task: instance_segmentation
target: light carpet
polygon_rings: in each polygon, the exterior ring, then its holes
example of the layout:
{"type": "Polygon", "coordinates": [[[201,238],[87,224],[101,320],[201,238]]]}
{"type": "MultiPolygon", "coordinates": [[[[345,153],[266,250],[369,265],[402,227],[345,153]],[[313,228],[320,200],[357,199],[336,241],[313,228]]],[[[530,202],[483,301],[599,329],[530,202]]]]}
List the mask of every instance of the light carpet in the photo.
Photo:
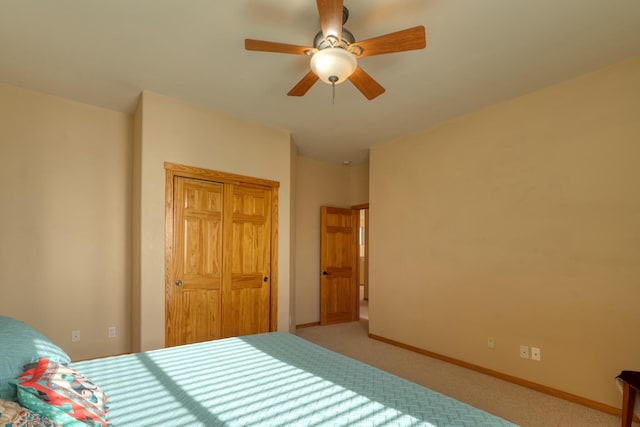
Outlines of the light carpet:
{"type": "MultiPolygon", "coordinates": [[[[362,318],[360,321],[328,326],[316,326],[297,330],[297,335],[319,345],[369,364],[444,394],[525,427],[620,427],[621,418],[520,386],[483,374],[375,340],[368,338],[368,320],[362,318]]],[[[635,422],[633,427],[640,427],[635,422]]]]}

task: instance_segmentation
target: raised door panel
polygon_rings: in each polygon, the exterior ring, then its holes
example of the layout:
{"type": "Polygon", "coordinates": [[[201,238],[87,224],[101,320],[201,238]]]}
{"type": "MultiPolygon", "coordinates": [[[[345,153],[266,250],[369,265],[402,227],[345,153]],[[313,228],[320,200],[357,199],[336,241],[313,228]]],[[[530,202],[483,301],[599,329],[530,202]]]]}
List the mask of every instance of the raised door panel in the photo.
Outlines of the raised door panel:
{"type": "Polygon", "coordinates": [[[175,176],[174,191],[174,276],[171,283],[167,284],[167,345],[179,345],[219,338],[221,337],[222,268],[223,264],[222,252],[223,232],[223,186],[216,183],[175,176]]]}
{"type": "Polygon", "coordinates": [[[229,230],[225,242],[225,281],[223,297],[223,336],[237,336],[270,331],[270,306],[271,226],[271,190],[239,185],[225,185],[225,196],[228,203],[225,206],[225,227],[229,230]]]}
{"type": "Polygon", "coordinates": [[[186,344],[200,342],[220,338],[220,326],[221,328],[220,309],[221,303],[219,290],[187,289],[178,294],[180,308],[184,322],[179,322],[178,327],[181,333],[180,344],[186,344]]]}

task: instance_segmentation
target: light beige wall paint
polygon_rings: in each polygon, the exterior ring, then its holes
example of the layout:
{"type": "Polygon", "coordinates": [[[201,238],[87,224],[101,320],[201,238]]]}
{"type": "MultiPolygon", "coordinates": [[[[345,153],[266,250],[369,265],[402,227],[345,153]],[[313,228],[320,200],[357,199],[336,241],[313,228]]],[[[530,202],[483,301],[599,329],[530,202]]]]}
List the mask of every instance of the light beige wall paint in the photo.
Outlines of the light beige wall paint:
{"type": "Polygon", "coordinates": [[[291,181],[291,185],[290,222],[289,226],[290,232],[290,287],[289,293],[290,309],[289,330],[294,332],[297,324],[296,319],[296,315],[297,311],[296,306],[297,285],[296,265],[297,261],[296,254],[297,243],[296,242],[296,199],[298,156],[297,146],[292,138],[290,143],[291,167],[290,171],[291,181]]]}
{"type": "Polygon", "coordinates": [[[140,328],[141,322],[141,249],[141,203],[142,199],[141,190],[141,171],[142,149],[142,124],[143,106],[141,100],[140,95],[133,116],[133,138],[132,161],[132,179],[131,186],[132,190],[131,209],[131,312],[131,348],[133,352],[140,352],[141,332],[140,328]]]}
{"type": "Polygon", "coordinates": [[[368,159],[366,161],[359,164],[352,165],[349,167],[350,171],[350,198],[352,206],[364,204],[369,202],[369,162],[368,159]]]}
{"type": "Polygon", "coordinates": [[[350,167],[339,164],[327,163],[299,156],[297,160],[296,191],[296,314],[296,324],[301,325],[320,321],[319,303],[320,283],[320,207],[324,205],[340,207],[347,207],[351,206],[350,185],[350,167]]]}
{"type": "Polygon", "coordinates": [[[468,115],[430,130],[371,149],[371,195],[370,332],[617,407],[620,403],[620,394],[613,381],[621,369],[640,370],[640,347],[637,304],[640,299],[640,166],[640,56],[610,67],[468,115]],[[542,362],[520,359],[519,344],[541,347],[542,362]],[[495,337],[496,350],[487,350],[488,336],[495,337]]]}
{"type": "Polygon", "coordinates": [[[140,283],[133,285],[140,288],[140,306],[134,309],[140,311],[140,350],[164,347],[164,272],[165,178],[164,161],[277,181],[280,183],[279,200],[278,330],[288,330],[290,316],[289,289],[290,249],[291,141],[288,133],[186,104],[173,99],[145,91],[142,95],[142,128],[140,169],[141,183],[141,217],[140,234],[141,248],[140,283]]]}
{"type": "Polygon", "coordinates": [[[74,360],[127,352],[130,348],[129,288],[130,284],[130,225],[132,116],[6,85],[0,84],[0,156],[3,166],[0,170],[2,208],[0,215],[0,281],[3,285],[0,300],[0,313],[22,320],[39,330],[63,348],[74,360]],[[72,329],[81,330],[81,341],[71,343],[72,329]],[[110,325],[117,327],[117,337],[107,339],[107,329],[110,325]]]}

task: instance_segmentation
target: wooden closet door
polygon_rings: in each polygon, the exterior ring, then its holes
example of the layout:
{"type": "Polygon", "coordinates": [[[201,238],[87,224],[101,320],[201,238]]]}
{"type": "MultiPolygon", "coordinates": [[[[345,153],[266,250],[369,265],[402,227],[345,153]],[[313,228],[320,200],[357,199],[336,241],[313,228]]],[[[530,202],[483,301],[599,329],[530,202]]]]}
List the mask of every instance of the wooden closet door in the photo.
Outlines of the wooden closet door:
{"type": "Polygon", "coordinates": [[[232,174],[165,162],[165,345],[170,346],[233,336],[265,332],[277,329],[277,300],[278,182],[232,174]]]}
{"type": "Polygon", "coordinates": [[[270,331],[271,283],[271,190],[236,184],[227,184],[225,188],[225,211],[224,215],[225,227],[224,255],[223,308],[223,336],[227,337],[266,332],[270,331]]]}
{"type": "Polygon", "coordinates": [[[181,177],[174,177],[174,237],[173,268],[174,276],[167,286],[166,305],[166,346],[172,346],[221,338],[222,269],[223,215],[223,185],[217,183],[181,177]]]}

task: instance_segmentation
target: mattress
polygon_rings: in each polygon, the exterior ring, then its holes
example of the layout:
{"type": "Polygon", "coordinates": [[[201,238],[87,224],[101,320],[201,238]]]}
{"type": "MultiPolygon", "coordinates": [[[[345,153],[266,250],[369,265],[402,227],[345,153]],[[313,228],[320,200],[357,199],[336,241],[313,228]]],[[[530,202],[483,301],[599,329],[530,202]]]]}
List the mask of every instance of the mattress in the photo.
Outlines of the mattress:
{"type": "Polygon", "coordinates": [[[273,332],[242,337],[231,338],[120,356],[75,363],[71,366],[101,387],[108,397],[109,423],[115,426],[431,426],[443,427],[462,426],[515,426],[505,420],[401,378],[321,347],[288,333],[273,332]]]}

